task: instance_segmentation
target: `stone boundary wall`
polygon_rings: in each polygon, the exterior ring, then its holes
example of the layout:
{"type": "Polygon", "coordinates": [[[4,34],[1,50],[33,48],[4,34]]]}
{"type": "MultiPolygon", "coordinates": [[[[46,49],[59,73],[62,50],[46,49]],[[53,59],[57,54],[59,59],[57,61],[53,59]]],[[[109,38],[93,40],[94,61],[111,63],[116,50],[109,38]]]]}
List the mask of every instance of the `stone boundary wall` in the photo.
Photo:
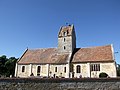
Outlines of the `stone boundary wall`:
{"type": "Polygon", "coordinates": [[[0,90],[120,90],[120,78],[74,78],[70,79],[66,78],[60,78],[62,79],[58,78],[0,78],[0,90]]]}

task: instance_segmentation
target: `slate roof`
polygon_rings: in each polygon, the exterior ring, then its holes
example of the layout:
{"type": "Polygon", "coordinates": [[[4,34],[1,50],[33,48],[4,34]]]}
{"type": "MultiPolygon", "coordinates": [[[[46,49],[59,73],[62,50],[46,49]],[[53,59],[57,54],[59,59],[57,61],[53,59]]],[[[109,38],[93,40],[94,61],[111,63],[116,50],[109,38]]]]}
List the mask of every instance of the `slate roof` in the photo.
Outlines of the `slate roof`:
{"type": "Polygon", "coordinates": [[[57,49],[55,48],[50,48],[46,49],[40,49],[28,50],[30,49],[26,50],[26,51],[20,59],[19,58],[18,64],[28,64],[32,63],[37,64],[38,62],[38,64],[53,63],[59,64],[60,63],[67,63],[67,62],[69,58],[69,54],[63,54],[65,55],[60,54],[62,55],[57,54],[57,49]]]}
{"type": "Polygon", "coordinates": [[[105,46],[101,46],[86,48],[82,48],[76,49],[76,51],[73,57],[72,63],[73,62],[101,62],[114,61],[114,55],[113,57],[114,53],[113,55],[113,49],[112,45],[107,45],[105,46]]]}

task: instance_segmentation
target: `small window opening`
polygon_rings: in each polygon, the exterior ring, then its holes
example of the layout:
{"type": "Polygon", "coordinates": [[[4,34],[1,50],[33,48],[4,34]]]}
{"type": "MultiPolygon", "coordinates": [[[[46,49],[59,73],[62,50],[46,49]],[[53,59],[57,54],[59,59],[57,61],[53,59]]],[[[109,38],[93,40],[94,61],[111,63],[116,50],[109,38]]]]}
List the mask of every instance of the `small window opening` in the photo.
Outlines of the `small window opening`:
{"type": "Polygon", "coordinates": [[[40,66],[38,66],[37,71],[37,73],[40,73],[40,66]]]}
{"type": "Polygon", "coordinates": [[[55,67],[55,72],[57,72],[57,67],[55,67]]]}
{"type": "Polygon", "coordinates": [[[64,37],[64,41],[65,43],[65,39],[64,37]]]}
{"type": "Polygon", "coordinates": [[[76,70],[77,73],[81,73],[81,70],[80,65],[77,65],[76,70]]]}
{"type": "Polygon", "coordinates": [[[40,76],[40,71],[41,67],[39,65],[37,68],[37,76],[40,76]]]}
{"type": "Polygon", "coordinates": [[[63,35],[66,36],[66,32],[63,32],[63,35]]]}
{"type": "Polygon", "coordinates": [[[25,66],[22,66],[22,72],[25,72],[25,66]]]}
{"type": "Polygon", "coordinates": [[[66,67],[64,67],[64,73],[66,73],[66,67]]]}
{"type": "Polygon", "coordinates": [[[64,47],[64,51],[66,49],[65,45],[64,47]]]}

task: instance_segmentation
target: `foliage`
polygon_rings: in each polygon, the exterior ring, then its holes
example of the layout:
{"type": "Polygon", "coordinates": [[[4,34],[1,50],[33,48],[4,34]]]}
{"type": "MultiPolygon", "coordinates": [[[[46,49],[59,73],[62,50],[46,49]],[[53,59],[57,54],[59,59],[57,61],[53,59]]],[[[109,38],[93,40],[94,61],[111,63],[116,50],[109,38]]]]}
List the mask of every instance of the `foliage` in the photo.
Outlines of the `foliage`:
{"type": "Polygon", "coordinates": [[[17,60],[19,60],[14,57],[12,57],[8,58],[4,55],[0,57],[0,75],[4,76],[8,76],[7,77],[11,75],[14,76],[14,74],[16,62],[17,60]]]}
{"type": "Polygon", "coordinates": [[[103,72],[99,74],[99,77],[102,78],[108,77],[108,74],[107,74],[103,72]]]}
{"type": "Polygon", "coordinates": [[[117,64],[117,76],[120,76],[120,64],[117,64]]]}

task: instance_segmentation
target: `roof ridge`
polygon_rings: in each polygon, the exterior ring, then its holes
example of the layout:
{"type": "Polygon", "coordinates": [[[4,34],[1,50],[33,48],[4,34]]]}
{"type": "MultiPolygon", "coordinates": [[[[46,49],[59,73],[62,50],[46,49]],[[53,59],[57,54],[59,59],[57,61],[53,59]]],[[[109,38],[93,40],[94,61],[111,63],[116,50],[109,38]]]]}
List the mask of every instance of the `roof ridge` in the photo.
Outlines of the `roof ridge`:
{"type": "Polygon", "coordinates": [[[57,49],[57,47],[52,47],[48,48],[37,48],[27,49],[30,50],[42,50],[53,49],[57,49]]]}
{"type": "Polygon", "coordinates": [[[85,47],[81,47],[81,49],[86,48],[93,48],[102,47],[111,46],[113,44],[106,44],[108,45],[98,46],[93,46],[85,47]]]}

